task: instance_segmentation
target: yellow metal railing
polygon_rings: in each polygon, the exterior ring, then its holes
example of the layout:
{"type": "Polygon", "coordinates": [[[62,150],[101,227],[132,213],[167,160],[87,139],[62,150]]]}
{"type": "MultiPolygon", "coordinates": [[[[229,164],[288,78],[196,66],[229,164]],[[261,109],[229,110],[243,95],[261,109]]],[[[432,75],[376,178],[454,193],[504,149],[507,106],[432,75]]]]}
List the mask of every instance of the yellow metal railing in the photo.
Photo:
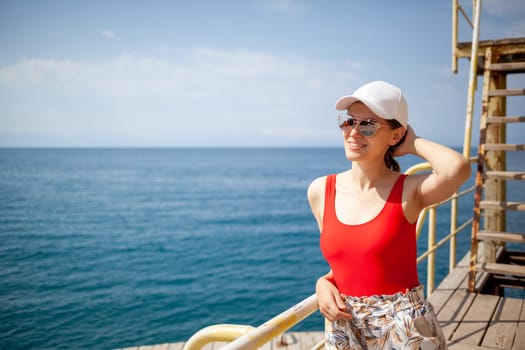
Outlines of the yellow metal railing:
{"type": "MultiPolygon", "coordinates": [[[[218,341],[231,342],[221,349],[226,350],[257,349],[299,323],[306,318],[310,316],[318,310],[317,299],[315,293],[299,303],[295,305],[256,328],[250,326],[234,325],[218,325],[207,327],[194,334],[185,345],[183,350],[200,350],[206,344],[218,341]]],[[[472,217],[458,226],[457,223],[458,199],[472,192],[475,187],[471,187],[463,191],[457,193],[444,201],[424,209],[419,216],[416,231],[418,239],[428,216],[428,249],[417,258],[418,264],[427,258],[427,274],[426,289],[428,294],[434,290],[435,282],[435,252],[450,240],[449,255],[449,268],[450,272],[456,265],[456,235],[471,225],[472,217]],[[436,243],[437,231],[437,222],[438,208],[449,202],[451,203],[450,212],[450,233],[436,243]]],[[[429,163],[420,163],[408,169],[405,173],[412,174],[431,170],[429,163]]],[[[311,349],[321,349],[323,344],[319,343],[311,349]]],[[[477,160],[473,156],[469,161],[473,163],[477,160]]]]}
{"type": "Polygon", "coordinates": [[[458,48],[458,11],[461,13],[472,29],[472,33],[469,81],[467,99],[467,106],[465,122],[465,130],[464,137],[463,154],[466,158],[470,158],[472,127],[473,122],[474,104],[475,92],[477,88],[478,55],[479,39],[479,35],[481,11],[481,0],[473,0],[473,20],[472,22],[457,0],[452,0],[452,14],[453,18],[452,23],[452,71],[457,74],[458,48]]]}
{"type": "MultiPolygon", "coordinates": [[[[458,70],[457,65],[458,60],[457,53],[458,35],[459,29],[458,12],[461,12],[464,18],[470,26],[472,28],[474,28],[474,25],[461,5],[460,5],[458,0],[453,0],[452,3],[452,69],[453,73],[457,73],[458,70]]],[[[476,7],[475,3],[473,7],[476,7]]],[[[477,0],[473,0],[473,2],[477,0]]]]}
{"type": "MultiPolygon", "coordinates": [[[[468,219],[459,226],[457,226],[458,199],[474,191],[474,186],[463,191],[456,193],[444,201],[433,205],[423,209],[419,216],[416,231],[416,237],[418,240],[427,217],[428,215],[428,229],[427,250],[418,257],[417,262],[419,264],[427,257],[427,273],[426,290],[428,295],[435,289],[435,251],[450,240],[449,257],[449,273],[456,266],[457,256],[456,250],[457,246],[456,239],[457,234],[469,226],[472,222],[472,218],[468,219]],[[437,208],[449,202],[451,203],[450,212],[450,233],[436,243],[437,231],[437,208]]],[[[431,167],[429,163],[419,163],[408,169],[405,173],[410,175],[426,171],[431,171],[431,167]]],[[[472,157],[468,160],[472,163],[476,163],[477,157],[472,157]]]]}
{"type": "Polygon", "coordinates": [[[220,324],[216,325],[213,325],[202,329],[193,335],[184,346],[184,349],[202,349],[206,344],[214,342],[230,342],[242,336],[255,328],[251,326],[227,324],[220,324]]]}

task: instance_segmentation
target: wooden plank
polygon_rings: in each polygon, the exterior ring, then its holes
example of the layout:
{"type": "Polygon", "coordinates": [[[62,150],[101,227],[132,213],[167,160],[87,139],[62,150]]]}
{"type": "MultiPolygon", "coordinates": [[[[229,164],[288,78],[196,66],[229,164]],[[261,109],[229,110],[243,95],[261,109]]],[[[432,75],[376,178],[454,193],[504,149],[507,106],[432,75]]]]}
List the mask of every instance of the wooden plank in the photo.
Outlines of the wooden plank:
{"type": "Polygon", "coordinates": [[[324,331],[322,332],[314,332],[312,333],[312,337],[314,344],[309,350],[319,350],[324,349],[324,344],[325,336],[324,331]]]}
{"type": "Polygon", "coordinates": [[[502,116],[493,116],[487,118],[487,123],[499,124],[506,123],[518,123],[525,122],[525,116],[506,116],[508,117],[502,116]]]}
{"type": "Polygon", "coordinates": [[[513,180],[525,180],[525,172],[521,171],[486,171],[484,175],[484,178],[498,179],[513,180]]]}
{"type": "Polygon", "coordinates": [[[182,350],[184,346],[185,343],[183,342],[179,342],[175,343],[170,343],[168,349],[169,350],[182,350]]]}
{"type": "Polygon", "coordinates": [[[318,331],[316,332],[305,332],[301,333],[301,349],[311,349],[320,342],[324,340],[324,332],[320,332],[318,331]]]}
{"type": "Polygon", "coordinates": [[[480,240],[488,240],[499,241],[519,243],[525,243],[525,234],[519,233],[502,232],[484,231],[479,231],[476,237],[480,240]]]}
{"type": "MultiPolygon", "coordinates": [[[[481,344],[483,337],[499,300],[498,296],[479,294],[475,294],[475,298],[460,324],[458,326],[455,332],[452,334],[451,343],[462,343],[472,345],[477,345],[481,344]]],[[[471,297],[474,294],[470,293],[471,297]]]]}
{"type": "Polygon", "coordinates": [[[525,70],[525,62],[509,62],[505,63],[493,63],[489,64],[488,69],[494,71],[502,71],[506,72],[521,71],[525,70]]]}
{"type": "Polygon", "coordinates": [[[483,151],[521,151],[525,150],[525,145],[521,144],[509,144],[499,143],[489,144],[487,143],[482,145],[483,151]]]}
{"type": "Polygon", "coordinates": [[[448,346],[449,348],[449,350],[495,350],[492,348],[485,347],[472,345],[467,344],[458,343],[448,346]]]}
{"type": "Polygon", "coordinates": [[[271,349],[276,350],[303,350],[310,349],[316,345],[324,339],[324,332],[320,331],[314,332],[291,332],[285,333],[283,338],[278,337],[273,340],[272,343],[271,349]]]}
{"type": "Polygon", "coordinates": [[[435,293],[446,290],[454,290],[464,288],[464,280],[468,272],[469,267],[468,263],[469,263],[470,254],[468,252],[463,259],[465,264],[460,265],[458,264],[441,282],[438,287],[434,289],[428,297],[431,302],[439,304],[437,300],[435,300],[436,296],[435,293]]]}
{"type": "Polygon", "coordinates": [[[304,334],[285,333],[280,336],[272,340],[271,345],[272,343],[271,349],[295,350],[299,350],[303,349],[302,345],[304,334]]]}
{"type": "Polygon", "coordinates": [[[495,201],[491,201],[485,200],[480,202],[480,208],[483,209],[509,210],[524,211],[525,211],[525,203],[521,202],[515,202],[495,201]]]}
{"type": "Polygon", "coordinates": [[[525,301],[522,305],[520,316],[520,321],[516,330],[516,333],[514,338],[514,342],[512,348],[512,350],[521,350],[525,349],[525,301]]]}
{"type": "MultiPolygon", "coordinates": [[[[480,40],[478,43],[478,56],[484,56],[487,47],[495,47],[500,55],[504,55],[521,54],[525,52],[525,38],[521,37],[522,38],[509,38],[494,40],[480,40]]],[[[472,42],[458,42],[455,52],[458,58],[471,58],[471,52],[472,42]]]]}
{"type": "Polygon", "coordinates": [[[501,298],[481,345],[484,346],[500,349],[506,349],[511,350],[514,340],[515,333],[518,326],[521,311],[523,304],[523,300],[512,298],[501,298]]]}
{"type": "Polygon", "coordinates": [[[517,265],[513,265],[497,263],[480,263],[476,265],[476,270],[481,271],[492,273],[507,275],[521,276],[525,276],[525,266],[517,265]]]}
{"type": "Polygon", "coordinates": [[[519,96],[524,95],[525,95],[525,89],[497,89],[493,90],[489,90],[489,96],[494,97],[519,96]]]}
{"type": "Polygon", "coordinates": [[[476,295],[465,290],[465,289],[455,290],[453,295],[436,316],[442,328],[445,338],[452,343],[452,344],[462,340],[461,338],[456,341],[455,332],[459,326],[465,315],[470,308],[474,300],[476,295]]]}
{"type": "Polygon", "coordinates": [[[467,283],[466,279],[468,272],[469,254],[466,254],[453,271],[448,274],[434,291],[433,290],[427,299],[431,302],[437,315],[447,303],[454,293],[459,289],[466,289],[467,283]]]}
{"type": "Polygon", "coordinates": [[[434,307],[436,315],[444,334],[445,338],[449,340],[473,301],[474,295],[467,292],[468,280],[468,269],[470,253],[467,253],[453,270],[445,278],[433,292],[429,295],[428,299],[434,307]]]}

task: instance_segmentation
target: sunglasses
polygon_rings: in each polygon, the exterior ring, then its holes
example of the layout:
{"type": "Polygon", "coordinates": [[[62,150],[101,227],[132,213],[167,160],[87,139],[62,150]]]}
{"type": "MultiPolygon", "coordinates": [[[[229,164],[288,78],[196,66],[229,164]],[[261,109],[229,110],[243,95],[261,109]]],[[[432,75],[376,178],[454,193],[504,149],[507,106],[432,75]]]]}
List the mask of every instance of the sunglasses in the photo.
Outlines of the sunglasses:
{"type": "Polygon", "coordinates": [[[338,115],[338,121],[340,129],[344,131],[344,130],[348,128],[352,129],[357,126],[359,133],[366,137],[373,137],[377,132],[382,125],[381,123],[375,121],[370,119],[364,120],[359,120],[351,116],[347,115],[338,115]]]}

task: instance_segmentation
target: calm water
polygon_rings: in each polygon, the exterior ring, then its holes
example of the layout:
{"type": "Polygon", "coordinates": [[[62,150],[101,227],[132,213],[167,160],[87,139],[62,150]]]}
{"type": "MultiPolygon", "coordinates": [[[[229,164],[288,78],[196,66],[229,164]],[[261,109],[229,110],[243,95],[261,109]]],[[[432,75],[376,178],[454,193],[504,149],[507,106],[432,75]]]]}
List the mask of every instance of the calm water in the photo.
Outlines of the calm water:
{"type": "MultiPolygon", "coordinates": [[[[0,156],[0,349],[54,348],[105,349],[185,340],[200,328],[217,323],[229,323],[258,325],[312,294],[316,278],[328,270],[318,248],[319,233],[306,201],[306,187],[315,177],[346,169],[348,165],[341,149],[51,149],[2,149],[0,156]]],[[[318,313],[294,330],[322,330],[323,322],[318,313]]],[[[461,237],[459,257],[467,251],[469,231],[461,237]]],[[[471,216],[471,196],[459,216],[464,219],[471,216]]],[[[440,277],[446,274],[448,252],[444,252],[440,277]]],[[[413,157],[401,160],[403,169],[417,161],[413,157]]],[[[448,223],[441,222],[442,232],[448,234],[448,223]]],[[[424,266],[420,267],[420,279],[425,282],[424,266]]],[[[516,225],[525,225],[522,219],[515,218],[516,225]]],[[[426,244],[423,236],[419,245],[426,244]]]]}

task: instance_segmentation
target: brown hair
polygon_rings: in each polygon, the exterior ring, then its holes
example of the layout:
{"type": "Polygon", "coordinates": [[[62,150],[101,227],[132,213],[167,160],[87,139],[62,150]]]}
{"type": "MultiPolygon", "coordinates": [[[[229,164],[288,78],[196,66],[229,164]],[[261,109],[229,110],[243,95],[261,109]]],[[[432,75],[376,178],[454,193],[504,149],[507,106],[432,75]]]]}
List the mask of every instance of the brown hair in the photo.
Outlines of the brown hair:
{"type": "MultiPolygon", "coordinates": [[[[400,167],[398,163],[395,159],[393,155],[397,146],[404,142],[404,141],[406,137],[406,131],[405,133],[398,143],[389,147],[387,151],[385,152],[384,159],[385,164],[389,169],[394,171],[399,172],[401,171],[400,167]]],[[[401,123],[394,119],[389,119],[391,120],[386,120],[392,129],[396,129],[403,126],[401,123]]]]}

